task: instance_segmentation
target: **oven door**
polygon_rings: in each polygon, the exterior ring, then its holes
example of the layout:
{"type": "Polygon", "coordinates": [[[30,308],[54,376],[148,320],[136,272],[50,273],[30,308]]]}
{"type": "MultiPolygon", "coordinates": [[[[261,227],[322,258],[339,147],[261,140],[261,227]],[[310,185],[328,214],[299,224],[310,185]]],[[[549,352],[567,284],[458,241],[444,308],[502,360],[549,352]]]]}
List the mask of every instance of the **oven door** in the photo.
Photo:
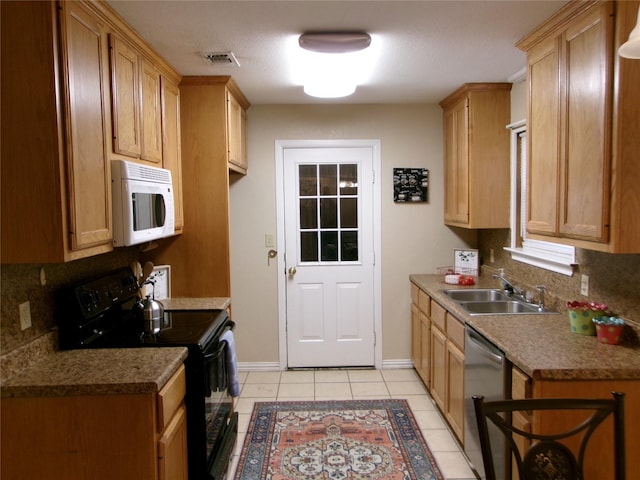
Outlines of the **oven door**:
{"type": "Polygon", "coordinates": [[[229,379],[227,359],[227,342],[221,341],[213,345],[210,352],[205,352],[205,406],[206,428],[206,449],[209,474],[209,478],[215,480],[222,480],[228,467],[231,455],[236,442],[237,432],[238,415],[233,410],[233,401],[228,392],[229,379]]]}

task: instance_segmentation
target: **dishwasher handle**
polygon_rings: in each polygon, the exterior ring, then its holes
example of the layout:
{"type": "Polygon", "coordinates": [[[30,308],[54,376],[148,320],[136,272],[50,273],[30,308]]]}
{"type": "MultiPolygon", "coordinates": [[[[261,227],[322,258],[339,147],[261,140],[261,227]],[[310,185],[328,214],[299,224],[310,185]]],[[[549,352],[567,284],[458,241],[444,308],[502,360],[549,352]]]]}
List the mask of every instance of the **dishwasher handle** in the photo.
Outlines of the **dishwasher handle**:
{"type": "Polygon", "coordinates": [[[466,328],[467,339],[473,348],[480,354],[494,363],[502,365],[504,361],[504,356],[502,352],[496,353],[497,349],[480,335],[470,328],[466,328]]]}

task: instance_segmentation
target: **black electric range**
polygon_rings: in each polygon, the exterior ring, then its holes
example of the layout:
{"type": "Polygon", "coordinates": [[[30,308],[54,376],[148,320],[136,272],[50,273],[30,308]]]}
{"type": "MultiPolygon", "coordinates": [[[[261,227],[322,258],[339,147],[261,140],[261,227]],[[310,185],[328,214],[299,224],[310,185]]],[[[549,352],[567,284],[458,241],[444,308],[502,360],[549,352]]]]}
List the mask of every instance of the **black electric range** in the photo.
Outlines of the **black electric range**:
{"type": "Polygon", "coordinates": [[[137,281],[131,269],[124,268],[64,289],[60,292],[58,312],[60,332],[60,345],[62,349],[99,348],[132,348],[185,346],[189,351],[185,364],[187,389],[185,399],[187,414],[187,447],[189,480],[219,480],[224,477],[237,436],[237,414],[233,410],[233,401],[228,391],[229,381],[229,367],[228,342],[224,340],[227,332],[233,329],[234,325],[224,310],[179,310],[165,311],[158,333],[150,334],[144,332],[143,323],[133,311],[133,306],[138,299],[139,290],[137,281]]]}

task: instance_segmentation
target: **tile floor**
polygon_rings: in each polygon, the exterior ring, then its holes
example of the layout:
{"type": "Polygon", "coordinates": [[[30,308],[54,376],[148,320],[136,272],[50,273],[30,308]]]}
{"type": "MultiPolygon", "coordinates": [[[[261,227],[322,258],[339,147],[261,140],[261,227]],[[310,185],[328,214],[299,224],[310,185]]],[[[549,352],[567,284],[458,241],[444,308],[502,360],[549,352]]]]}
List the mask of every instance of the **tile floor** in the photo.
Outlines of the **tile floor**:
{"type": "Polygon", "coordinates": [[[239,414],[239,435],[227,478],[232,479],[239,455],[243,444],[254,402],[264,401],[324,400],[398,398],[406,399],[445,479],[450,480],[471,480],[476,478],[467,463],[445,422],[414,370],[410,369],[368,370],[352,369],[327,370],[311,370],[275,372],[260,371],[240,372],[240,381],[243,389],[235,407],[239,414]]]}

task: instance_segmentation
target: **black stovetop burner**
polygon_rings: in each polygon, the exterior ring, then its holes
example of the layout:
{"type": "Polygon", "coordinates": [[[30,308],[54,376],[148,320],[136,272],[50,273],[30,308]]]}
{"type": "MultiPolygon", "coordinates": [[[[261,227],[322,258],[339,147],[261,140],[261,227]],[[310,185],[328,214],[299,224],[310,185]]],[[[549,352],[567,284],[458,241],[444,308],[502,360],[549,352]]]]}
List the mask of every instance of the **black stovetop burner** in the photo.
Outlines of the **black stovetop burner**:
{"type": "Polygon", "coordinates": [[[203,349],[212,339],[218,337],[229,321],[225,311],[217,310],[179,310],[165,311],[160,331],[156,334],[145,334],[142,321],[133,313],[133,306],[138,297],[138,284],[131,269],[123,268],[99,278],[76,285],[65,290],[62,295],[58,314],[60,319],[60,344],[63,349],[82,348],[121,348],[141,346],[197,346],[203,349]]]}

